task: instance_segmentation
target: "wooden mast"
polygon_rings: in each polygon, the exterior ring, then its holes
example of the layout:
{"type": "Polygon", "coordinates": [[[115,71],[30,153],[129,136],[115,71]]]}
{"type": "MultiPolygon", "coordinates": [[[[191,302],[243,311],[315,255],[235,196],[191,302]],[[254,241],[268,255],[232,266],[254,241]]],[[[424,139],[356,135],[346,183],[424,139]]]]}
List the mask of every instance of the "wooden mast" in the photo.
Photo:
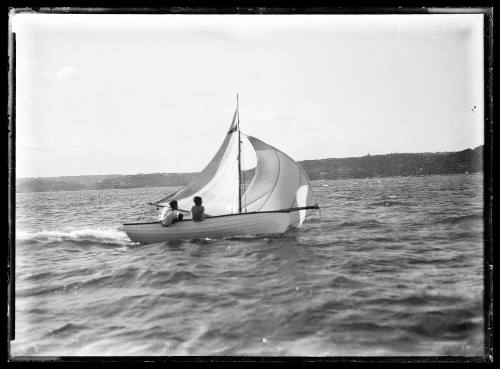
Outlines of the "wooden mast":
{"type": "Polygon", "coordinates": [[[239,213],[243,212],[242,211],[242,203],[241,205],[242,196],[241,189],[242,191],[241,180],[241,140],[240,129],[239,114],[239,110],[238,93],[237,96],[237,109],[238,121],[237,125],[238,129],[238,187],[239,207],[239,213]]]}

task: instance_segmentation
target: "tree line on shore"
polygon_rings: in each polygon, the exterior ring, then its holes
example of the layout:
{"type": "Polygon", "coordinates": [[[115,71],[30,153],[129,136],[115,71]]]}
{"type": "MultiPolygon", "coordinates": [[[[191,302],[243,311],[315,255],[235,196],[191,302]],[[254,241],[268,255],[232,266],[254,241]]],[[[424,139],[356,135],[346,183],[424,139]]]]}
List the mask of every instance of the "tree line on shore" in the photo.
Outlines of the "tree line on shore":
{"type": "MultiPolygon", "coordinates": [[[[475,148],[456,152],[430,153],[400,153],[381,155],[368,155],[361,157],[308,160],[298,162],[307,173],[311,180],[330,179],[354,179],[380,177],[409,176],[419,176],[443,174],[476,173],[483,170],[483,145],[475,148]]],[[[89,175],[56,177],[22,178],[16,180],[16,192],[35,192],[58,191],[87,190],[152,187],[172,187],[183,186],[193,179],[196,173],[160,173],[142,174],[131,175],[112,174],[108,175],[89,175]]],[[[245,179],[251,179],[253,169],[245,173],[245,179]]]]}

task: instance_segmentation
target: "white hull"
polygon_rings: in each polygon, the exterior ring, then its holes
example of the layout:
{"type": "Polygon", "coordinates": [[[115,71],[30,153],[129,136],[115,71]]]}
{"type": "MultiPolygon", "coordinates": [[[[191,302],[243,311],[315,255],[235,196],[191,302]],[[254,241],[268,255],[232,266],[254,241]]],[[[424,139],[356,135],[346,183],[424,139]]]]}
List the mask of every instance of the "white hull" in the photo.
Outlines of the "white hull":
{"type": "Polygon", "coordinates": [[[288,212],[285,211],[281,212],[267,212],[245,213],[207,218],[201,222],[195,222],[191,220],[180,221],[169,227],[163,227],[159,222],[145,223],[136,223],[124,224],[124,229],[130,239],[134,242],[147,243],[151,243],[182,239],[213,238],[232,236],[271,234],[283,233],[291,226],[296,226],[298,223],[298,211],[294,211],[288,212]]]}

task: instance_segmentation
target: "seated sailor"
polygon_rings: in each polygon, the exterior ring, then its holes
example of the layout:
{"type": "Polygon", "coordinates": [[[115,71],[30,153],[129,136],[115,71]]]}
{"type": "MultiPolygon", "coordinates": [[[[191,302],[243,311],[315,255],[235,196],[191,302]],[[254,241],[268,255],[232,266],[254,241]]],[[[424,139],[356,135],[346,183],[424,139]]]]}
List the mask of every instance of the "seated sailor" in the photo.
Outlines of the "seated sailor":
{"type": "Polygon", "coordinates": [[[178,201],[174,200],[169,203],[170,207],[170,210],[166,212],[162,220],[161,221],[162,226],[166,227],[170,226],[179,220],[183,220],[183,216],[179,211],[177,202],[178,201]]]}
{"type": "Polygon", "coordinates": [[[198,222],[203,221],[206,217],[210,217],[208,215],[204,213],[204,208],[202,205],[202,198],[198,196],[195,196],[193,200],[195,204],[191,209],[191,213],[193,221],[198,222]]]}

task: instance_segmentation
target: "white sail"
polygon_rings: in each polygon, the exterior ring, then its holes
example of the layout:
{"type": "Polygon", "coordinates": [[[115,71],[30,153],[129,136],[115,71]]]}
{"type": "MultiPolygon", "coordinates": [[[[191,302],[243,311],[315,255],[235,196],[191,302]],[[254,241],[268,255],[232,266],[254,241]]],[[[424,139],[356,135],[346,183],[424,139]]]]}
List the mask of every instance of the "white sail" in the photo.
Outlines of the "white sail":
{"type": "Polygon", "coordinates": [[[202,197],[204,206],[208,215],[218,215],[234,213],[238,212],[239,195],[238,191],[239,181],[238,177],[239,173],[238,168],[238,150],[237,111],[236,111],[227,135],[216,154],[202,172],[197,175],[193,181],[176,193],[161,200],[156,204],[166,205],[173,200],[177,200],[179,209],[186,210],[190,210],[193,205],[193,199],[196,195],[202,197]]]}
{"type": "Polygon", "coordinates": [[[203,204],[205,211],[208,215],[219,215],[235,213],[239,212],[239,195],[238,188],[239,184],[238,155],[238,132],[230,134],[229,141],[225,152],[214,175],[206,185],[188,197],[178,199],[178,205],[180,209],[190,210],[193,205],[193,196],[200,196],[203,200],[203,204]]]}
{"type": "MultiPolygon", "coordinates": [[[[304,170],[292,159],[287,155],[275,148],[254,137],[247,136],[255,150],[257,155],[257,166],[255,175],[243,197],[243,209],[248,212],[255,211],[266,211],[308,206],[313,205],[312,190],[310,182],[304,170]]],[[[304,219],[305,215],[305,210],[298,211],[296,223],[300,225],[304,219]]]]}

